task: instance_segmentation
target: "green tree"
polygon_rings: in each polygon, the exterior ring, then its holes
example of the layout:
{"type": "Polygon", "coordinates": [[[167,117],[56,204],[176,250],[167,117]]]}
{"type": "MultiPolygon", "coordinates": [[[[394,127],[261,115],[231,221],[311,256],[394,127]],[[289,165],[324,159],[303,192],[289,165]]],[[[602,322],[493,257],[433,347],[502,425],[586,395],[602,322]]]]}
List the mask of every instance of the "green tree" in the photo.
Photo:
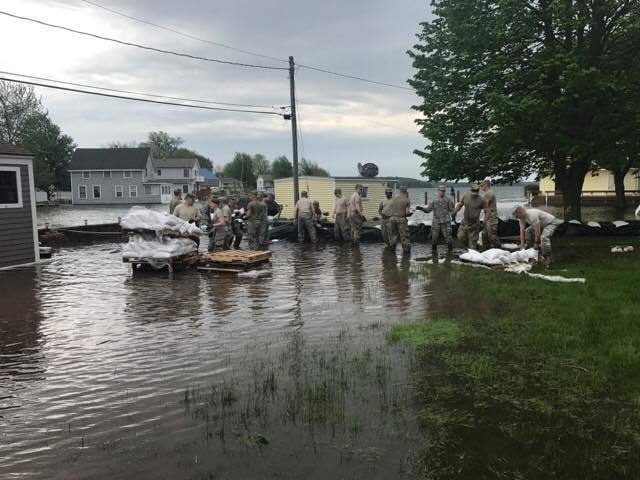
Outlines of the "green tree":
{"type": "Polygon", "coordinates": [[[330,175],[328,171],[320,167],[317,163],[302,157],[299,167],[299,175],[308,176],[325,177],[329,177],[330,175]]]}
{"type": "Polygon", "coordinates": [[[49,186],[53,185],[59,188],[70,188],[70,182],[68,168],[71,157],[76,146],[70,136],[62,133],[60,127],[51,120],[48,114],[39,112],[31,115],[24,123],[20,139],[20,143],[34,154],[34,177],[35,187],[47,191],[49,186]]]}
{"type": "Polygon", "coordinates": [[[36,95],[32,86],[24,85],[6,81],[0,81],[0,141],[11,144],[19,143],[22,137],[24,127],[29,118],[36,114],[41,114],[45,112],[40,99],[36,95]]]}
{"type": "Polygon", "coordinates": [[[253,165],[253,173],[257,176],[268,174],[271,172],[271,166],[269,161],[264,155],[260,154],[255,154],[252,159],[253,165]]]}
{"type": "Polygon", "coordinates": [[[511,182],[535,172],[553,175],[564,196],[566,218],[581,218],[580,198],[585,175],[597,165],[597,161],[620,139],[612,138],[609,129],[627,102],[636,102],[637,95],[626,96],[625,92],[638,91],[639,83],[637,50],[640,43],[640,3],[635,1],[595,0],[591,2],[548,0],[433,0],[435,20],[423,24],[420,42],[410,54],[418,71],[410,82],[424,102],[414,108],[424,115],[417,122],[429,143],[425,149],[415,152],[424,158],[424,174],[432,178],[478,180],[487,176],[511,182]]]}
{"type": "Polygon", "coordinates": [[[140,144],[141,147],[150,148],[154,157],[157,158],[171,158],[179,148],[184,144],[184,140],[180,137],[174,137],[163,131],[153,131],[148,134],[148,140],[140,144]]]}
{"type": "Polygon", "coordinates": [[[237,152],[235,155],[233,160],[225,165],[223,169],[223,176],[234,178],[241,181],[245,187],[256,187],[256,176],[253,171],[253,158],[250,154],[237,152]]]}
{"type": "Polygon", "coordinates": [[[188,149],[189,148],[180,147],[173,152],[173,158],[195,158],[198,160],[200,167],[209,169],[209,170],[213,171],[213,164],[211,160],[203,155],[194,150],[188,149]]]}
{"type": "Polygon", "coordinates": [[[280,156],[273,160],[271,167],[271,172],[274,179],[283,178],[288,178],[293,176],[293,167],[291,163],[286,156],[280,156]]]}

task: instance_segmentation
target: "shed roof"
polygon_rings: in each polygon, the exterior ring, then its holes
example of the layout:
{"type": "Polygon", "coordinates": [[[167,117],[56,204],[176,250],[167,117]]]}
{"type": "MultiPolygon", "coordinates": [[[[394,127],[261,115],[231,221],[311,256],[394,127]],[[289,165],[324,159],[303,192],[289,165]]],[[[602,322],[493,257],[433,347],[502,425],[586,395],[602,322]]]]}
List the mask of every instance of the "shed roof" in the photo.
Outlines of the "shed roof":
{"type": "Polygon", "coordinates": [[[218,177],[210,170],[206,168],[200,168],[198,172],[198,175],[204,178],[205,181],[217,181],[218,177]]]}
{"type": "Polygon", "coordinates": [[[151,152],[149,148],[77,148],[72,157],[68,171],[81,170],[144,170],[151,152]]]}
{"type": "Polygon", "coordinates": [[[4,143],[0,142],[0,155],[26,156],[32,156],[32,153],[26,149],[20,146],[11,144],[4,143]]]}

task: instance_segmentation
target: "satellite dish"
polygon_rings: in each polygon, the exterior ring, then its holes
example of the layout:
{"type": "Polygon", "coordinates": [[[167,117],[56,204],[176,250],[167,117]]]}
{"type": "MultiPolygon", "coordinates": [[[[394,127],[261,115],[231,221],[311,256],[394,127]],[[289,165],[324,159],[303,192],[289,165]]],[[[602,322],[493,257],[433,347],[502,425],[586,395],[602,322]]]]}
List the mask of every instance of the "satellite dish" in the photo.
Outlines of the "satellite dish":
{"type": "Polygon", "coordinates": [[[369,178],[373,178],[377,176],[379,172],[378,166],[373,163],[365,163],[364,165],[358,162],[357,167],[359,172],[362,177],[369,178]]]}

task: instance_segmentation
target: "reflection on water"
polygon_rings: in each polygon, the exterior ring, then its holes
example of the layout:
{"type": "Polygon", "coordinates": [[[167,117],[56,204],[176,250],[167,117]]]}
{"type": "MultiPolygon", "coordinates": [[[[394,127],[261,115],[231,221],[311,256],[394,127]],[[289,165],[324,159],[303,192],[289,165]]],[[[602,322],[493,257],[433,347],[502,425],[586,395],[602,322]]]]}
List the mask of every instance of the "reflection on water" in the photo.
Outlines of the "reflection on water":
{"type": "Polygon", "coordinates": [[[379,245],[364,245],[359,249],[328,245],[310,246],[276,243],[270,274],[251,278],[193,272],[178,274],[132,274],[120,260],[118,243],[61,250],[52,261],[35,268],[0,272],[3,304],[0,317],[0,478],[14,473],[31,478],[399,478],[408,474],[417,444],[405,354],[384,342],[385,326],[402,320],[420,318],[426,310],[424,281],[410,275],[411,261],[383,253],[379,245]]]}

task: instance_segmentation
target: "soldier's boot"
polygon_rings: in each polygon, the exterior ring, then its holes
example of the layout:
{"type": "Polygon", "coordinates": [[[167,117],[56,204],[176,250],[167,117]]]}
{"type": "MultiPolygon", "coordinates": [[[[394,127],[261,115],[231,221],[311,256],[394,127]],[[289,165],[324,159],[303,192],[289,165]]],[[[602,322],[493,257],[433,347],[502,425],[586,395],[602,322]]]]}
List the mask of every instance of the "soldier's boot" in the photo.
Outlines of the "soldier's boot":
{"type": "Polygon", "coordinates": [[[437,263],[439,258],[437,244],[432,244],[432,258],[434,263],[437,263]]]}

